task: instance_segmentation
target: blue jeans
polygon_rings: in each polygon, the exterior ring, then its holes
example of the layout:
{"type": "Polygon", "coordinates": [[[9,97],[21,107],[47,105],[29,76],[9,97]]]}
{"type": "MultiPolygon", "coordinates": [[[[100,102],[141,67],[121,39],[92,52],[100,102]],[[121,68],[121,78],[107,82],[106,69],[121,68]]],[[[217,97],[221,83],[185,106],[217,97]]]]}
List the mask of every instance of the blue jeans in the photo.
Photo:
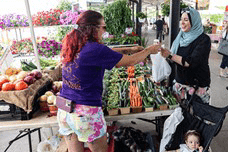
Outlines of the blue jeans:
{"type": "Polygon", "coordinates": [[[224,55],[223,56],[222,61],[220,67],[220,68],[225,69],[227,66],[228,68],[228,56],[224,55]]]}

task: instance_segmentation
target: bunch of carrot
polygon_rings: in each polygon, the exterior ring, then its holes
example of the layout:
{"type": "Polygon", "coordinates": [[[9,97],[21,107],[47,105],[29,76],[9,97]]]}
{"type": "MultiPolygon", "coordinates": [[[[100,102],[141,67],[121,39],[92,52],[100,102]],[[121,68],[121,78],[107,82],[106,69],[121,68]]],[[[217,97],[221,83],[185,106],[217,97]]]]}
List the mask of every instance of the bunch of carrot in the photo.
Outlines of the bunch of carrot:
{"type": "Polygon", "coordinates": [[[130,82],[130,90],[129,95],[130,93],[129,97],[130,95],[130,105],[131,107],[135,107],[142,106],[142,99],[140,95],[138,87],[137,87],[135,83],[134,85],[131,79],[130,82]]]}
{"type": "Polygon", "coordinates": [[[135,73],[135,67],[133,66],[129,66],[127,70],[128,74],[128,78],[134,78],[135,74],[134,71],[135,73]]]}

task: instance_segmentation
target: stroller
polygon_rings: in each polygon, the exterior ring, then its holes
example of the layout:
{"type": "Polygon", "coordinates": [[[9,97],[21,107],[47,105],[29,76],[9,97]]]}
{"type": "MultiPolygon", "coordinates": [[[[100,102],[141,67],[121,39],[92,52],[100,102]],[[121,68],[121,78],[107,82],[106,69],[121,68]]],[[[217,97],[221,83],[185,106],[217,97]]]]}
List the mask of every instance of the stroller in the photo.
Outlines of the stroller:
{"type": "MultiPolygon", "coordinates": [[[[209,147],[212,140],[219,132],[222,127],[223,122],[225,118],[226,114],[228,110],[228,106],[227,106],[223,108],[218,108],[205,103],[195,94],[191,95],[190,99],[180,104],[181,110],[183,117],[177,125],[176,123],[176,130],[172,132],[168,133],[172,135],[170,135],[168,142],[164,140],[164,136],[168,134],[164,135],[163,133],[163,139],[162,137],[160,148],[160,152],[164,152],[165,150],[169,151],[171,150],[175,150],[179,149],[179,145],[184,143],[184,134],[189,130],[195,130],[201,134],[202,139],[201,144],[204,148],[203,152],[208,152],[209,147]]],[[[164,126],[164,133],[166,128],[170,128],[170,126],[164,126]]],[[[165,121],[170,121],[168,117],[165,121]]]]}

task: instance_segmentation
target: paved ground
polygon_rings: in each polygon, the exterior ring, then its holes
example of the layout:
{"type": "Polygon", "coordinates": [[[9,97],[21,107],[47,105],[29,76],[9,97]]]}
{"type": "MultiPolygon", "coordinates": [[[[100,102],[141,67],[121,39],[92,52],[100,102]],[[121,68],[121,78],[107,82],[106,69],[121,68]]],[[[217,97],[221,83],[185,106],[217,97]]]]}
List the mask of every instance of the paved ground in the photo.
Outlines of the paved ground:
{"type": "MultiPolygon", "coordinates": [[[[211,86],[211,91],[212,105],[219,107],[223,107],[227,105],[228,105],[228,90],[224,87],[228,86],[228,79],[218,77],[219,71],[219,67],[221,60],[222,56],[217,54],[216,49],[219,45],[215,43],[212,43],[212,50],[210,56],[210,61],[211,77],[212,81],[211,86]]],[[[222,129],[219,134],[215,137],[214,137],[212,141],[211,146],[213,152],[226,152],[228,148],[228,117],[227,117],[224,122],[222,129]]],[[[144,122],[140,120],[132,119],[134,120],[122,120],[117,122],[117,125],[130,126],[141,130],[144,132],[148,132],[155,135],[157,134],[155,130],[155,128],[153,124],[144,122]],[[132,124],[131,121],[135,121],[135,124],[132,124]]],[[[10,131],[0,132],[0,152],[4,151],[4,150],[7,146],[8,142],[14,138],[18,133],[19,130],[13,130],[15,131],[10,131]]],[[[12,144],[12,145],[8,150],[8,152],[29,152],[28,143],[27,137],[23,137],[23,138],[16,142],[12,144]]],[[[148,41],[148,44],[153,44],[153,41],[155,36],[155,32],[156,31],[152,30],[149,26],[148,31],[143,30],[143,35],[147,37],[148,41]]],[[[33,147],[33,151],[35,152],[37,147],[38,141],[38,137],[37,133],[33,133],[32,136],[33,147]]],[[[45,128],[43,129],[42,130],[42,140],[44,140],[45,136],[50,136],[49,129],[45,128]]],[[[167,48],[168,46],[168,37],[166,37],[164,43],[167,48]]],[[[58,128],[54,128],[53,132],[56,133],[58,128]]]]}

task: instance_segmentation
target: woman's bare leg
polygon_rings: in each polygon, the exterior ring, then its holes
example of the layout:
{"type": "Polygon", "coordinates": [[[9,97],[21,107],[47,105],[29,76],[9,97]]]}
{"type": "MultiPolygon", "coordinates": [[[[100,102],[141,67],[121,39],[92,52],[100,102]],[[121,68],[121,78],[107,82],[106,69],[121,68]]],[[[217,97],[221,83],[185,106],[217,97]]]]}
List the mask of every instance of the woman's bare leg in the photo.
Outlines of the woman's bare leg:
{"type": "Polygon", "coordinates": [[[79,141],[78,142],[78,138],[76,134],[74,133],[71,134],[63,137],[65,137],[65,140],[68,148],[68,152],[84,152],[84,143],[79,141]]]}
{"type": "Polygon", "coordinates": [[[89,148],[92,152],[107,152],[108,145],[107,144],[107,138],[105,134],[104,136],[103,136],[100,138],[93,141],[94,142],[87,143],[89,148]]]}

